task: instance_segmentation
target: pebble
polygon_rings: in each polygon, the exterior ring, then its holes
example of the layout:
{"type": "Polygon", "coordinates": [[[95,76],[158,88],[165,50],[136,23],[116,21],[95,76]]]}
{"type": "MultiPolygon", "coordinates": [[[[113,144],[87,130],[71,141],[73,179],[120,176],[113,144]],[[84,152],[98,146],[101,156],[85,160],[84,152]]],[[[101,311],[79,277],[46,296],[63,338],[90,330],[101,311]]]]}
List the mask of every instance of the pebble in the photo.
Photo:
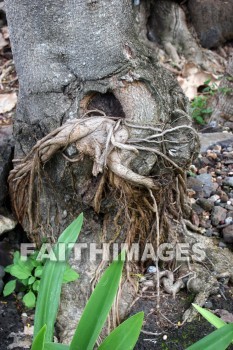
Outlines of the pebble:
{"type": "Polygon", "coordinates": [[[156,273],[156,267],[154,266],[149,266],[147,269],[147,273],[156,273]]]}
{"type": "Polygon", "coordinates": [[[222,230],[224,242],[232,244],[233,242],[233,224],[229,225],[227,227],[223,228],[223,232],[222,230]]]}
{"type": "Polygon", "coordinates": [[[10,231],[14,229],[17,223],[16,221],[10,218],[0,215],[0,235],[6,232],[10,231]]]}
{"type": "Polygon", "coordinates": [[[225,248],[228,246],[223,242],[221,240],[219,243],[219,247],[224,249],[225,248]]]}
{"type": "Polygon", "coordinates": [[[203,198],[201,198],[197,200],[196,203],[202,208],[207,211],[211,211],[212,210],[214,206],[214,202],[209,200],[210,199],[203,198]]]}
{"type": "Polygon", "coordinates": [[[209,202],[213,202],[214,204],[219,198],[220,200],[220,196],[216,194],[214,195],[213,195],[209,198],[208,199],[209,202]]]}
{"type": "Polygon", "coordinates": [[[223,180],[223,184],[228,186],[233,187],[233,177],[227,177],[223,180]]]}
{"type": "Polygon", "coordinates": [[[212,211],[211,217],[211,221],[214,226],[217,226],[220,222],[225,220],[227,214],[227,210],[226,209],[221,207],[222,206],[215,206],[212,211]]]}
{"type": "Polygon", "coordinates": [[[204,306],[206,307],[204,308],[212,309],[213,307],[213,303],[210,301],[206,301],[204,306]]]}

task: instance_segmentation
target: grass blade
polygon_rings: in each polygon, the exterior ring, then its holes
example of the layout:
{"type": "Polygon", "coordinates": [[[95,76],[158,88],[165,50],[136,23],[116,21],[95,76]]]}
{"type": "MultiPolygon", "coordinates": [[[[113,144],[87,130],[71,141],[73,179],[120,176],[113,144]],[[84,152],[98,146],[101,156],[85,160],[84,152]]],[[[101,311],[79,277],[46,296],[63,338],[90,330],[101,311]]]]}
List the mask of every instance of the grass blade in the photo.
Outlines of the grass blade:
{"type": "MultiPolygon", "coordinates": [[[[66,261],[53,261],[47,260],[47,261],[44,267],[41,279],[38,296],[36,308],[34,328],[34,336],[36,336],[40,330],[46,323],[47,329],[45,337],[45,342],[51,342],[53,339],[54,325],[56,318],[59,305],[62,284],[64,272],[66,268],[66,261]]],[[[83,221],[83,214],[80,214],[79,217],[70,224],[61,235],[58,240],[58,243],[75,243],[77,239],[81,229],[83,221]]],[[[54,251],[56,251],[58,246],[56,244],[54,251]]],[[[67,252],[69,253],[71,249],[67,252]]],[[[66,256],[68,257],[68,253],[66,256]]]]}
{"type": "Polygon", "coordinates": [[[105,322],[115,297],[119,285],[123,267],[125,257],[125,253],[121,254],[121,259],[113,262],[104,273],[92,294],[84,310],[73,338],[70,345],[70,350],[92,350],[97,339],[105,322]]]}
{"type": "Polygon", "coordinates": [[[44,350],[45,339],[46,329],[46,325],[44,325],[38,333],[34,340],[32,345],[31,350],[44,350]]]}
{"type": "Polygon", "coordinates": [[[45,345],[44,350],[69,350],[69,346],[67,345],[55,343],[45,343],[45,345]]]}
{"type": "Polygon", "coordinates": [[[105,339],[98,349],[99,350],[123,350],[121,349],[128,350],[133,350],[136,343],[138,339],[142,326],[143,322],[144,314],[145,313],[141,312],[129,318],[112,331],[109,336],[105,339]]]}
{"type": "Polygon", "coordinates": [[[230,344],[233,338],[233,324],[228,324],[216,330],[210,334],[200,340],[186,349],[187,350],[201,350],[199,349],[208,350],[225,350],[230,344]]]}
{"type": "Polygon", "coordinates": [[[210,323],[218,329],[219,328],[220,328],[227,324],[226,323],[218,317],[209,311],[203,308],[196,304],[192,304],[195,309],[210,323]]]}

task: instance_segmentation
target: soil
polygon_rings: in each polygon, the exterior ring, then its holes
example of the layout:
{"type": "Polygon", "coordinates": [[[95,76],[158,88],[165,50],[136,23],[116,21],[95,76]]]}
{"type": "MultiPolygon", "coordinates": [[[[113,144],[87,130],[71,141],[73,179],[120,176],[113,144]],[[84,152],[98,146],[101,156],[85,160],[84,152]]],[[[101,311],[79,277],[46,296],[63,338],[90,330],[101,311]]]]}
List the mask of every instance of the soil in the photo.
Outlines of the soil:
{"type": "MultiPolygon", "coordinates": [[[[170,295],[162,294],[161,299],[161,313],[159,317],[152,311],[155,305],[155,301],[151,300],[141,299],[137,302],[132,310],[132,314],[135,314],[134,310],[145,309],[145,322],[143,330],[147,332],[157,333],[159,335],[152,335],[141,333],[137,344],[134,350],[183,350],[210,333],[216,329],[212,326],[201,316],[197,318],[192,322],[179,326],[179,322],[181,322],[184,310],[188,308],[194,297],[194,296],[182,291],[173,299],[170,295]]],[[[233,293],[233,286],[225,290],[223,295],[215,295],[209,298],[206,304],[211,306],[211,311],[218,309],[223,309],[233,313],[233,307],[232,297],[233,293]]],[[[227,348],[233,350],[233,345],[227,348]]]]}
{"type": "MultiPolygon", "coordinates": [[[[0,298],[0,346],[1,350],[7,350],[9,345],[13,343],[13,333],[23,332],[24,326],[22,322],[20,314],[21,314],[20,306],[16,300],[13,296],[11,296],[7,298],[0,298]]],[[[14,347],[14,350],[26,350],[26,348],[18,347],[14,347]]]]}

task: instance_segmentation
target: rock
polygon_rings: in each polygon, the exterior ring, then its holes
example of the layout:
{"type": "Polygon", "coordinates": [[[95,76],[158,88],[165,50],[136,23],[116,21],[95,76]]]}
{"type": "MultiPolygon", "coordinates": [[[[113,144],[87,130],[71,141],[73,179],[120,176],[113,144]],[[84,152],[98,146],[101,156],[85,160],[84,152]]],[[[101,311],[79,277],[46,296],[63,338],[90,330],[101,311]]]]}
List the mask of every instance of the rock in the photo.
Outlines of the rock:
{"type": "Polygon", "coordinates": [[[196,226],[198,227],[200,223],[199,217],[198,217],[197,213],[193,211],[192,214],[191,218],[191,222],[196,226]]]}
{"type": "Polygon", "coordinates": [[[214,226],[216,226],[221,222],[225,220],[227,214],[227,210],[226,209],[221,207],[222,206],[215,206],[212,211],[211,217],[211,221],[214,226]]]}
{"type": "Polygon", "coordinates": [[[215,133],[211,133],[199,134],[201,146],[201,150],[200,151],[201,153],[205,152],[212,146],[217,144],[217,145],[219,144],[223,146],[224,144],[228,145],[232,143],[232,135],[230,134],[219,132],[215,133]],[[215,141],[218,140],[217,142],[215,141]]]}
{"type": "Polygon", "coordinates": [[[207,237],[212,237],[213,233],[211,229],[207,229],[204,235],[207,237]]]}
{"type": "Polygon", "coordinates": [[[223,180],[223,184],[227,186],[233,187],[233,177],[227,177],[223,180]]]}
{"type": "Polygon", "coordinates": [[[6,232],[10,231],[15,228],[15,227],[17,223],[16,221],[10,218],[5,217],[1,215],[0,216],[0,235],[6,232]]]}
{"type": "Polygon", "coordinates": [[[7,125],[9,126],[1,126],[0,129],[0,206],[2,206],[3,205],[8,194],[8,189],[7,180],[11,166],[11,162],[13,150],[12,126],[13,125],[7,125]]]}
{"type": "Polygon", "coordinates": [[[210,301],[206,301],[204,305],[205,308],[212,309],[213,307],[213,303],[210,301]]]}
{"type": "Polygon", "coordinates": [[[195,177],[188,177],[187,181],[187,185],[188,189],[191,189],[195,191],[194,198],[196,198],[203,197],[204,193],[203,190],[203,186],[202,182],[195,177]]]}
{"type": "Polygon", "coordinates": [[[203,196],[207,198],[210,197],[211,194],[214,189],[213,183],[212,180],[212,176],[209,174],[201,174],[197,176],[196,179],[202,183],[202,189],[204,193],[204,195],[203,196]]]}
{"type": "Polygon", "coordinates": [[[219,242],[219,247],[222,248],[226,248],[227,247],[225,243],[223,242],[219,242]]]}
{"type": "Polygon", "coordinates": [[[209,200],[205,198],[199,198],[196,202],[198,205],[206,211],[210,211],[212,210],[214,206],[214,202],[209,200]]]}
{"type": "Polygon", "coordinates": [[[233,224],[232,224],[230,225],[229,225],[223,229],[222,234],[223,232],[223,238],[226,243],[231,243],[232,245],[233,241],[233,224]]]}
{"type": "Polygon", "coordinates": [[[193,203],[192,206],[193,211],[197,213],[199,215],[203,213],[204,209],[203,209],[198,205],[195,203],[193,203]]]}
{"type": "Polygon", "coordinates": [[[208,201],[214,203],[221,198],[220,197],[220,196],[216,194],[214,195],[212,195],[209,199],[208,197],[208,201]]]}

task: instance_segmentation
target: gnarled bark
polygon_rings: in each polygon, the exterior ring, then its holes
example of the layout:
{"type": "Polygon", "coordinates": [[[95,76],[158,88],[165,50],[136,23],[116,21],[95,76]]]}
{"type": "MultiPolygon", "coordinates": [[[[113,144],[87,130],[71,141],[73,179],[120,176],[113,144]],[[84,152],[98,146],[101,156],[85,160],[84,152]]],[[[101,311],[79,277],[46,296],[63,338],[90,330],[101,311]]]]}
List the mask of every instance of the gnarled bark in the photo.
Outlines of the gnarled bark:
{"type": "MultiPolygon", "coordinates": [[[[130,0],[72,1],[52,0],[39,2],[7,0],[6,5],[14,57],[19,78],[20,88],[18,107],[14,130],[16,142],[15,153],[15,167],[10,176],[11,196],[18,218],[31,239],[39,244],[44,237],[53,241],[78,213],[84,212],[85,222],[79,241],[83,243],[122,242],[139,242],[143,245],[147,240],[156,243],[161,239],[173,234],[172,224],[174,217],[179,223],[184,211],[187,216],[190,210],[185,201],[184,169],[188,167],[198,148],[198,140],[186,113],[187,101],[173,77],[151,58],[150,52],[142,46],[135,34],[134,9],[130,0]]],[[[72,260],[81,277],[77,283],[65,287],[58,324],[62,341],[68,341],[76,325],[90,292],[91,281],[96,281],[103,265],[98,266],[100,261],[91,262],[87,256],[81,262],[72,260]]],[[[127,296],[122,297],[122,315],[134,296],[131,290],[127,296]]]]}

